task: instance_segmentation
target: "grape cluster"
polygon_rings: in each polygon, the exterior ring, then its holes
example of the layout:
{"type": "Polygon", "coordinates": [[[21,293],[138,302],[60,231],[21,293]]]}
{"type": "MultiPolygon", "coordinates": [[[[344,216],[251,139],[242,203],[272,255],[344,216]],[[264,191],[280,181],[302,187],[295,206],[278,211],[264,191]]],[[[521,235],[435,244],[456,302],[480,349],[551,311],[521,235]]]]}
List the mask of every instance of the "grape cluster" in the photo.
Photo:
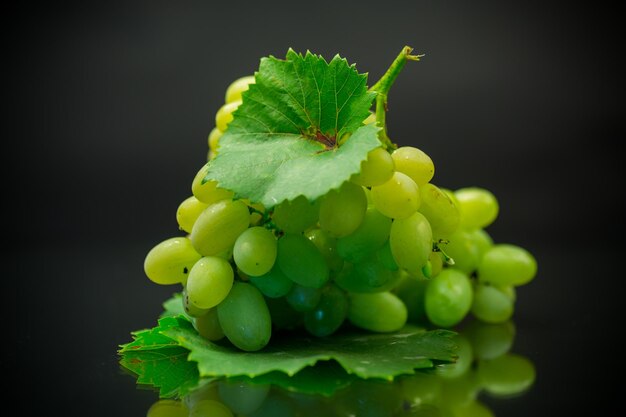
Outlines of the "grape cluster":
{"type": "MultiPolygon", "coordinates": [[[[376,332],[398,331],[409,320],[449,328],[462,321],[469,312],[481,320],[492,323],[504,322],[512,316],[515,299],[515,287],[529,282],[536,273],[536,262],[530,253],[515,245],[494,244],[484,228],[494,221],[499,211],[497,200],[489,191],[479,188],[464,188],[453,192],[433,185],[434,165],[430,157],[418,148],[406,146],[390,152],[382,148],[373,149],[352,179],[312,203],[302,196],[269,208],[244,199],[234,199],[234,194],[211,181],[203,182],[209,166],[202,167],[192,182],[192,196],[181,203],[176,214],[178,225],[188,235],[169,239],[159,244],[148,253],[144,265],[147,276],[157,284],[182,284],[184,308],[200,334],[212,341],[225,337],[241,350],[254,351],[263,348],[269,341],[273,329],[291,329],[302,326],[313,335],[321,337],[331,335],[347,320],[357,327],[376,332]]],[[[216,114],[216,127],[209,135],[209,160],[219,153],[219,142],[253,77],[244,77],[234,82],[227,90],[225,103],[216,114]]],[[[374,114],[363,123],[375,123],[374,114]]]]}

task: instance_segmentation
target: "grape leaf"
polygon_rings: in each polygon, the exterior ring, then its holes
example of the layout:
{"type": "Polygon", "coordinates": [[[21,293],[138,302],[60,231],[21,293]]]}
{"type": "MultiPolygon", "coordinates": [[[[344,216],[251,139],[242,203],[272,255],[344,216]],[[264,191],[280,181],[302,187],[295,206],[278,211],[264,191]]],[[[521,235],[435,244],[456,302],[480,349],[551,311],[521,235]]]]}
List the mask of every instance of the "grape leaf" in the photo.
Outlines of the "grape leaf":
{"type": "Polygon", "coordinates": [[[366,90],[367,75],[358,73],[355,67],[337,55],[328,63],[320,56],[307,52],[304,56],[289,49],[285,61],[272,57],[263,58],[255,75],[255,81],[242,96],[243,102],[233,114],[234,118],[221,138],[217,157],[210,162],[205,180],[216,180],[221,187],[234,191],[236,198],[246,198],[254,202],[262,202],[268,209],[285,200],[293,200],[301,194],[312,201],[337,188],[359,170],[369,151],[381,145],[377,137],[379,128],[373,125],[363,125],[376,93],[366,90]]]}

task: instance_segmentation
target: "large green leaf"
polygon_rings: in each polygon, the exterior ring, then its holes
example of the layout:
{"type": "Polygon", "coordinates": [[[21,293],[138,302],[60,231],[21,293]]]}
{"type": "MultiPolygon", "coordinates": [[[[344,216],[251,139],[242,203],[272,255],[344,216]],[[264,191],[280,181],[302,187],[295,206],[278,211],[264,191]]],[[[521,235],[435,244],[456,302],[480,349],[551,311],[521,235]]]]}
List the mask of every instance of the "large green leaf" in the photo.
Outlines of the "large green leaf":
{"type": "Polygon", "coordinates": [[[381,145],[377,137],[378,128],[372,125],[363,126],[363,121],[368,115],[375,93],[367,91],[367,76],[359,73],[343,59],[336,55],[329,63],[321,57],[307,52],[304,56],[290,50],[284,60],[271,57],[262,59],[259,70],[255,75],[256,82],[243,95],[243,104],[235,111],[233,120],[220,140],[219,154],[210,162],[206,180],[216,180],[221,187],[235,191],[235,196],[262,203],[269,208],[285,200],[292,200],[300,195],[314,200],[337,188],[359,170],[369,151],[381,145]]]}

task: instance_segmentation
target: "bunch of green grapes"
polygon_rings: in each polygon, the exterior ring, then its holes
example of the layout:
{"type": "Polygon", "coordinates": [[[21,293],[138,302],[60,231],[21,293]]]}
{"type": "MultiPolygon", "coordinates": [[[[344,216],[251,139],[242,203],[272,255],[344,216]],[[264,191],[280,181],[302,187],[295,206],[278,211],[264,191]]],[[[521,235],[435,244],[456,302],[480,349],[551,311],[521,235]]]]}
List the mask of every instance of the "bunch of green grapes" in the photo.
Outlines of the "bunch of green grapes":
{"type": "MultiPolygon", "coordinates": [[[[263,348],[269,341],[273,330],[303,327],[313,335],[321,337],[333,334],[346,322],[373,332],[389,332],[401,329],[408,319],[428,319],[433,325],[449,327],[461,321],[471,309],[478,318],[490,322],[506,321],[513,312],[514,287],[532,280],[537,265],[528,251],[509,245],[495,245],[482,229],[494,220],[498,212],[497,202],[489,191],[473,188],[459,190],[453,193],[439,188],[430,182],[434,175],[434,164],[428,155],[415,147],[401,147],[390,153],[381,147],[370,151],[358,174],[312,203],[302,196],[269,208],[241,199],[233,199],[234,194],[211,181],[203,182],[209,166],[202,167],[192,182],[192,195],[179,205],[176,215],[179,228],[188,235],[166,240],[152,249],[145,259],[145,273],[157,284],[181,284],[184,308],[200,334],[212,341],[225,337],[241,350],[254,351],[263,348]]],[[[234,82],[226,92],[226,104],[216,113],[216,127],[209,136],[210,158],[219,153],[219,140],[253,77],[244,77],[234,82]]],[[[373,115],[363,123],[374,123],[373,115]]]]}
{"type": "Polygon", "coordinates": [[[523,394],[533,385],[536,377],[535,367],[528,358],[510,351],[514,341],[515,329],[513,322],[495,324],[473,321],[456,336],[459,358],[456,363],[437,366],[433,372],[417,372],[413,375],[400,377],[391,382],[380,380],[356,380],[329,397],[304,394],[265,384],[223,380],[210,383],[184,397],[179,401],[161,400],[152,405],[147,414],[148,417],[222,417],[245,416],[251,417],[304,416],[344,417],[349,416],[419,416],[494,417],[493,411],[480,400],[484,393],[492,397],[504,399],[523,394]]]}

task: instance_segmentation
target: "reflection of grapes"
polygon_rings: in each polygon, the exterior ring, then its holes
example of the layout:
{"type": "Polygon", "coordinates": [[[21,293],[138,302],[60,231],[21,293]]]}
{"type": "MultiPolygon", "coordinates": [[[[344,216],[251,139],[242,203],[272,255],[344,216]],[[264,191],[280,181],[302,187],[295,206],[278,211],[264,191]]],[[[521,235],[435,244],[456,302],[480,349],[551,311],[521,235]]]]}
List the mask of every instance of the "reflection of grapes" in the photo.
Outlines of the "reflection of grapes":
{"type": "MultiPolygon", "coordinates": [[[[434,372],[417,372],[413,375],[398,378],[393,382],[377,380],[356,380],[330,397],[299,393],[297,387],[298,374],[292,378],[290,391],[273,385],[236,381],[214,381],[192,392],[180,401],[160,400],[148,410],[148,417],[227,417],[234,416],[263,417],[320,416],[329,417],[362,416],[366,417],[393,416],[443,416],[466,417],[494,416],[493,412],[477,399],[484,392],[503,401],[513,395],[521,395],[532,386],[535,378],[535,368],[528,359],[508,351],[514,340],[514,325],[510,322],[490,324],[475,320],[461,329],[457,337],[459,360],[455,363],[437,366],[434,372]]],[[[319,385],[326,384],[322,373],[319,385]]],[[[306,385],[310,388],[311,380],[306,385]]]]}
{"type": "MultiPolygon", "coordinates": [[[[433,162],[423,150],[406,146],[390,152],[382,147],[370,151],[357,174],[316,201],[310,202],[302,195],[267,208],[253,201],[234,199],[234,192],[220,188],[215,181],[204,181],[209,166],[200,169],[191,183],[192,194],[179,205],[175,218],[186,236],[171,238],[155,246],[148,254],[144,263],[146,275],[157,284],[182,284],[184,308],[200,334],[213,341],[224,336],[239,348],[248,351],[260,350],[269,342],[272,330],[302,327],[315,336],[330,336],[346,322],[373,332],[390,332],[402,328],[407,321],[443,327],[455,326],[471,313],[480,320],[495,324],[505,322],[514,314],[515,287],[533,280],[537,267],[531,254],[515,245],[495,244],[484,230],[498,216],[499,206],[493,193],[473,186],[452,192],[430,183],[436,171],[433,162]]],[[[222,138],[254,77],[244,77],[233,82],[227,89],[225,103],[216,114],[216,126],[209,135],[209,159],[218,157],[222,138]]],[[[483,347],[479,356],[484,359],[491,358],[498,349],[483,347]]],[[[374,123],[373,114],[362,123],[374,123]]]]}

